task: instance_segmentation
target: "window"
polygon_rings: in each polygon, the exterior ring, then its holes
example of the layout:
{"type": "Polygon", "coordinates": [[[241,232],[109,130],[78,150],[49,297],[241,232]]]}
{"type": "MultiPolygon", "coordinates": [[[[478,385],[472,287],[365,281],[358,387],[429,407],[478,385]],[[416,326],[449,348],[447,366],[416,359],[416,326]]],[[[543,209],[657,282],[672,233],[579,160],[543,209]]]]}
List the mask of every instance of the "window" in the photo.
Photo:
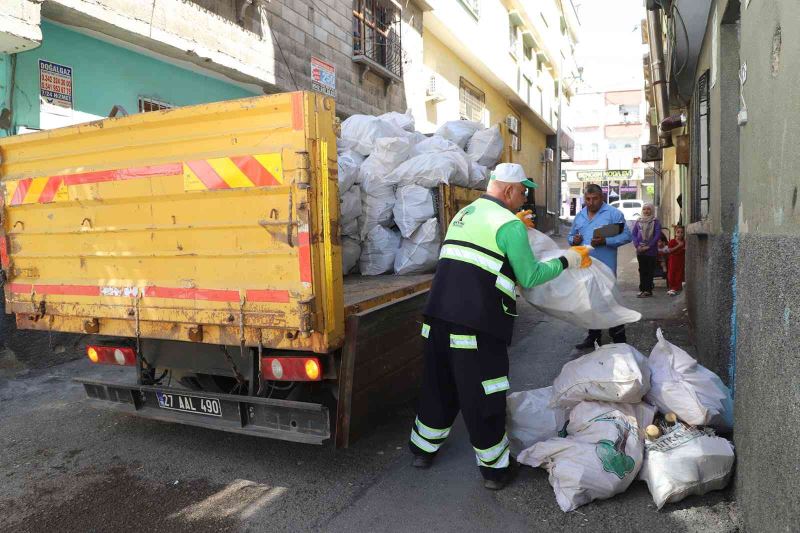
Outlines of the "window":
{"type": "Polygon", "coordinates": [[[402,57],[400,12],[396,4],[390,0],[355,0],[353,14],[353,56],[356,61],[375,64],[386,69],[393,76],[402,78],[402,57]]]}
{"type": "Polygon", "coordinates": [[[138,99],[138,110],[140,113],[143,112],[160,111],[158,110],[170,109],[174,107],[173,105],[165,102],[145,97],[140,96],[138,99]]]}
{"type": "Polygon", "coordinates": [[[639,105],[619,105],[620,123],[640,123],[639,109],[639,105]]]}
{"type": "Polygon", "coordinates": [[[698,80],[695,94],[692,100],[693,115],[692,126],[691,161],[692,204],[691,217],[693,223],[707,218],[709,213],[710,185],[710,153],[709,132],[710,116],[709,93],[709,72],[707,69],[698,80]]]}
{"type": "Polygon", "coordinates": [[[534,96],[533,93],[532,85],[532,81],[525,77],[526,89],[525,97],[527,102],[529,106],[533,105],[534,103],[532,100],[534,96]]]}
{"type": "Polygon", "coordinates": [[[509,20],[509,50],[512,55],[516,58],[519,44],[519,38],[518,29],[516,25],[513,21],[509,20]]]}
{"type": "Polygon", "coordinates": [[[460,0],[460,3],[477,19],[480,14],[480,0],[460,0]]]}
{"type": "Polygon", "coordinates": [[[463,78],[460,78],[459,94],[460,114],[460,119],[483,122],[483,117],[485,106],[485,94],[474,85],[463,78]]]}
{"type": "Polygon", "coordinates": [[[524,54],[524,57],[526,61],[532,61],[533,59],[533,49],[531,46],[525,45],[523,50],[524,54]]]}

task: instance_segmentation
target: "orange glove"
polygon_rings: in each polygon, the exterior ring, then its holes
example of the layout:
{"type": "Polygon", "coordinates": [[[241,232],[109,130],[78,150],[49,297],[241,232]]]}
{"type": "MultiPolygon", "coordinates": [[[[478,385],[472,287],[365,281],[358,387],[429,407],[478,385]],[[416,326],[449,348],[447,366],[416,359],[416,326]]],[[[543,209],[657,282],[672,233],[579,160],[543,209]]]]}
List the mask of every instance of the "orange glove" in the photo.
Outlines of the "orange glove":
{"type": "Polygon", "coordinates": [[[521,211],[516,213],[516,217],[520,219],[524,223],[527,228],[531,229],[535,229],[535,224],[533,218],[532,210],[521,211]]]}
{"type": "Polygon", "coordinates": [[[565,252],[564,256],[567,260],[568,264],[568,268],[574,269],[575,268],[587,268],[592,264],[592,260],[589,254],[591,250],[589,247],[583,246],[572,246],[565,252]]]}

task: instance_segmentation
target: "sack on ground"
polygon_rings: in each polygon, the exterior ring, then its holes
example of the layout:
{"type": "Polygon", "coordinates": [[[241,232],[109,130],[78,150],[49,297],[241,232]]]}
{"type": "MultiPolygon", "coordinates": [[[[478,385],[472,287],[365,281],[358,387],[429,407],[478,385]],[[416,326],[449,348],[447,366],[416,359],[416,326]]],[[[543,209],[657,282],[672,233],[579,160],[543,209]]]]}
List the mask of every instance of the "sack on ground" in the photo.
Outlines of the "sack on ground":
{"type": "Polygon", "coordinates": [[[404,136],[408,133],[391,122],[374,116],[366,115],[353,115],[342,122],[341,129],[341,138],[352,146],[354,150],[364,156],[369,156],[372,152],[377,139],[391,137],[400,137],[404,136]]]}
{"type": "Polygon", "coordinates": [[[549,403],[552,397],[552,386],[538,389],[512,393],[507,396],[506,401],[507,423],[507,432],[509,437],[511,454],[516,457],[521,451],[530,447],[536,443],[556,437],[563,431],[565,437],[568,409],[550,407],[549,403]]]}
{"type": "Polygon", "coordinates": [[[340,191],[340,223],[344,226],[355,220],[362,215],[362,206],[361,191],[359,187],[354,185],[343,192],[340,191]]]}
{"type": "Polygon", "coordinates": [[[644,463],[638,478],[646,482],[657,508],[661,509],[666,503],[678,502],[690,495],[702,495],[711,491],[723,489],[729,482],[734,462],[734,449],[730,442],[725,439],[695,428],[678,425],[676,429],[653,441],[646,441],[644,463]]]}
{"type": "Polygon", "coordinates": [[[483,125],[478,122],[463,120],[447,121],[438,128],[435,134],[456,144],[463,150],[467,147],[468,142],[475,132],[484,129],[483,125]]]}
{"type": "Polygon", "coordinates": [[[602,402],[583,402],[570,411],[570,421],[567,427],[567,438],[558,437],[538,443],[520,453],[518,459],[521,463],[536,467],[542,465],[549,473],[549,481],[554,490],[558,505],[566,513],[596,499],[606,499],[625,491],[635,478],[642,464],[643,456],[642,425],[651,422],[655,412],[653,408],[611,404],[602,402]]]}
{"type": "MultiPolygon", "coordinates": [[[[546,314],[561,319],[584,329],[605,329],[640,320],[641,314],[622,305],[622,297],[617,288],[616,279],[612,270],[599,260],[594,260],[588,268],[566,270],[552,281],[527,289],[522,289],[523,298],[546,314]]],[[[537,260],[546,261],[564,255],[554,242],[550,250],[537,253],[536,246],[541,248],[545,239],[553,241],[536,230],[528,230],[529,240],[537,260]]]]}
{"type": "Polygon", "coordinates": [[[498,124],[487,129],[476,131],[471,137],[466,150],[468,155],[471,160],[485,167],[494,167],[500,159],[504,145],[503,139],[498,124]]]}
{"type": "Polygon", "coordinates": [[[431,190],[417,185],[408,185],[397,188],[396,199],[393,211],[395,222],[403,237],[408,239],[413,232],[429,219],[434,217],[434,209],[433,194],[431,190]]]}
{"type": "Polygon", "coordinates": [[[364,160],[364,156],[352,150],[348,150],[338,155],[338,182],[340,192],[351,188],[357,182],[360,167],[364,160]]]}
{"type": "Polygon", "coordinates": [[[421,154],[406,161],[397,166],[391,174],[385,177],[385,181],[395,183],[400,186],[417,185],[428,188],[435,188],[441,183],[467,186],[469,182],[469,163],[464,153],[460,151],[453,151],[449,151],[421,154]]]}
{"type": "Polygon", "coordinates": [[[399,232],[379,225],[371,229],[362,245],[362,250],[359,263],[360,271],[362,275],[378,275],[386,273],[392,270],[394,266],[394,262],[400,243],[401,238],[399,232]]]}
{"type": "Polygon", "coordinates": [[[650,388],[650,371],[645,357],[633,347],[624,343],[605,345],[588,354],[566,363],[553,383],[552,406],[571,407],[582,401],[588,400],[624,403],[638,403],[650,388]]]}
{"type": "Polygon", "coordinates": [[[358,240],[348,237],[342,237],[342,251],[343,273],[345,275],[351,272],[355,267],[358,264],[361,253],[361,245],[358,240]]]}
{"type": "Polygon", "coordinates": [[[405,113],[393,112],[395,111],[382,114],[377,118],[392,124],[396,127],[412,133],[415,131],[415,120],[410,109],[408,109],[405,113]]]}
{"type": "Polygon", "coordinates": [[[435,270],[438,259],[441,241],[437,219],[431,218],[423,224],[406,239],[402,239],[401,245],[394,262],[395,273],[401,275],[427,273],[435,270]]]}
{"type": "Polygon", "coordinates": [[[733,426],[733,404],[730,391],[716,374],[701,365],[685,351],[667,341],[659,327],[657,331],[658,342],[651,352],[648,363],[651,374],[651,387],[646,399],[660,408],[661,412],[674,412],[680,420],[692,425],[710,425],[722,430],[730,430],[733,426]]]}

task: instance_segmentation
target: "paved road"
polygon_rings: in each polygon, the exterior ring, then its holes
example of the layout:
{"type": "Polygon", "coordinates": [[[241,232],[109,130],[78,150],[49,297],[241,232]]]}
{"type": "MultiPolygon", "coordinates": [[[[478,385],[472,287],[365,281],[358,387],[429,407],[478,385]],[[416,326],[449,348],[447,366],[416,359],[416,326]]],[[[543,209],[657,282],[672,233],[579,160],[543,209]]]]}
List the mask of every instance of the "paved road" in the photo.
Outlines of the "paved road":
{"type": "MultiPolygon", "coordinates": [[[[411,469],[405,444],[414,411],[401,409],[348,451],[278,442],[144,420],[93,408],[84,402],[82,388],[70,382],[74,376],[107,376],[126,369],[92,367],[83,359],[0,377],[0,530],[29,531],[472,531],[574,531],[581,528],[594,531],[735,531],[735,508],[729,491],[694,497],[657,513],[644,484],[638,481],[624,494],[607,501],[592,503],[566,515],[558,509],[545,471],[523,467],[518,480],[504,491],[493,493],[483,490],[463,424],[459,421],[433,469],[422,472],[411,469]]],[[[570,348],[584,333],[522,304],[513,348],[511,379],[515,391],[549,385],[564,363],[577,355],[570,348]]],[[[631,342],[646,350],[654,343],[653,330],[663,324],[678,342],[689,340],[678,300],[661,295],[651,301],[630,300],[641,307],[646,319],[631,331],[631,342]]],[[[636,288],[630,281],[635,269],[628,252],[622,260],[622,285],[628,295],[636,288]]]]}

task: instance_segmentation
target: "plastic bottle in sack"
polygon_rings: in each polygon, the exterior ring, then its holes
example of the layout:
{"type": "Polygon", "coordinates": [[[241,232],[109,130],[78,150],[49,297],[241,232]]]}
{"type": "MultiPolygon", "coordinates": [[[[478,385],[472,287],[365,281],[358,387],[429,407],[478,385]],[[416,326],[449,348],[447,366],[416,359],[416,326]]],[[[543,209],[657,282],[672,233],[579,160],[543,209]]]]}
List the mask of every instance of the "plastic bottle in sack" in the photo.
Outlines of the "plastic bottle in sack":
{"type": "Polygon", "coordinates": [[[653,441],[657,440],[661,435],[661,430],[655,425],[647,425],[645,432],[648,440],[653,441]]]}

